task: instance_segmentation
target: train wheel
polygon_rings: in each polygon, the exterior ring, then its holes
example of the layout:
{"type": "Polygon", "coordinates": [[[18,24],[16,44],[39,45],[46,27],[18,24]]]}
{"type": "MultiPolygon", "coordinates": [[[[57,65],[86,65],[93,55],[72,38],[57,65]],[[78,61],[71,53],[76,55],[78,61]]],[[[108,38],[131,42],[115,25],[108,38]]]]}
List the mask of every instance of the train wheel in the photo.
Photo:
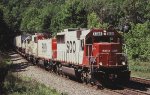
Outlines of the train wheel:
{"type": "Polygon", "coordinates": [[[80,78],[80,80],[83,84],[85,81],[85,73],[82,72],[80,78]]]}
{"type": "Polygon", "coordinates": [[[57,71],[56,62],[53,62],[52,69],[53,72],[56,73],[57,73],[57,71]]]}
{"type": "Polygon", "coordinates": [[[48,61],[44,60],[44,66],[46,71],[50,70],[49,69],[49,66],[48,61]]]}
{"type": "Polygon", "coordinates": [[[48,70],[49,68],[49,72],[52,72],[52,65],[49,65],[48,70]]]}
{"type": "Polygon", "coordinates": [[[86,78],[85,76],[85,82],[86,84],[91,83],[91,76],[89,72],[85,73],[86,78]]]}
{"type": "Polygon", "coordinates": [[[61,69],[61,64],[57,64],[56,67],[56,72],[59,76],[60,75],[62,74],[61,69]]]}
{"type": "Polygon", "coordinates": [[[92,85],[91,80],[91,76],[90,72],[86,71],[83,71],[81,74],[80,78],[81,82],[87,84],[91,83],[92,85]]]}

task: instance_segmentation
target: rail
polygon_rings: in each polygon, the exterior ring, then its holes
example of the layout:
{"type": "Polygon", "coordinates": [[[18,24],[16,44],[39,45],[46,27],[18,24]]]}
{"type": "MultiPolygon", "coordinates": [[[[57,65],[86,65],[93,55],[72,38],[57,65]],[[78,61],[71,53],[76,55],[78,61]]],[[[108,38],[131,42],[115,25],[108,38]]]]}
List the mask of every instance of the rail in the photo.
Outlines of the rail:
{"type": "Polygon", "coordinates": [[[142,83],[147,84],[149,84],[150,86],[150,79],[146,79],[138,77],[131,77],[130,80],[133,81],[142,83]]]}

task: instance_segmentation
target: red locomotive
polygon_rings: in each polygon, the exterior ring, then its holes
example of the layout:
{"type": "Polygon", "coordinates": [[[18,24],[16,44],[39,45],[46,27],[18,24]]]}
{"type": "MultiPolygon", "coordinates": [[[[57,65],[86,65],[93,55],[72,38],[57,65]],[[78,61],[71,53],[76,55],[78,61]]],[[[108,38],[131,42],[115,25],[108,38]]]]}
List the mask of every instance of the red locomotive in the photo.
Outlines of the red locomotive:
{"type": "MultiPolygon", "coordinates": [[[[32,52],[28,51],[26,53],[34,63],[43,65],[46,68],[52,70],[57,73],[59,74],[63,74],[72,77],[74,77],[87,83],[93,83],[97,84],[98,83],[105,84],[107,83],[119,81],[124,82],[129,80],[130,78],[130,72],[128,68],[127,59],[126,55],[123,51],[123,39],[121,35],[115,30],[112,28],[106,29],[108,30],[100,29],[77,29],[74,28],[70,29],[64,29],[64,31],[57,34],[55,38],[50,38],[48,39],[44,37],[44,36],[39,39],[35,38],[40,36],[38,36],[32,35],[28,41],[25,41],[26,49],[30,48],[32,52]]],[[[17,41],[17,37],[16,36],[16,41],[17,41]]],[[[17,42],[16,43],[16,47],[17,46],[17,42]]]]}

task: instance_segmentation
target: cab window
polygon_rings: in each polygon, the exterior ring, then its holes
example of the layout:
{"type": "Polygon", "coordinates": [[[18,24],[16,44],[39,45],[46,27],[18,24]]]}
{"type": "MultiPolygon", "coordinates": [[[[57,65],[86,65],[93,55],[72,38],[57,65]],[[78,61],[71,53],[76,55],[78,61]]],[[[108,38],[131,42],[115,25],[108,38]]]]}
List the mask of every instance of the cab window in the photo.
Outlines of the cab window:
{"type": "Polygon", "coordinates": [[[113,42],[114,40],[114,38],[112,37],[94,37],[94,41],[95,43],[104,42],[113,42]]]}
{"type": "Polygon", "coordinates": [[[65,35],[57,35],[57,43],[65,43],[65,35]]]}

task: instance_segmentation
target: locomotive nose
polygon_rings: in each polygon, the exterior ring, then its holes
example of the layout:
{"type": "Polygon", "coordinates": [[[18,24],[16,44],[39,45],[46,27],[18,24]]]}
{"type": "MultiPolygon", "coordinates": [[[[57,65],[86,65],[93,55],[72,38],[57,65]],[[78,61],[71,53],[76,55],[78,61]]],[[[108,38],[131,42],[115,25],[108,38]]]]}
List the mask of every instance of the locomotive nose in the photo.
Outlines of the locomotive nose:
{"type": "Polygon", "coordinates": [[[97,60],[96,60],[99,65],[106,66],[112,66],[121,65],[121,58],[122,56],[120,52],[123,51],[121,49],[121,45],[118,43],[95,43],[94,46],[93,55],[96,56],[97,60]]]}

